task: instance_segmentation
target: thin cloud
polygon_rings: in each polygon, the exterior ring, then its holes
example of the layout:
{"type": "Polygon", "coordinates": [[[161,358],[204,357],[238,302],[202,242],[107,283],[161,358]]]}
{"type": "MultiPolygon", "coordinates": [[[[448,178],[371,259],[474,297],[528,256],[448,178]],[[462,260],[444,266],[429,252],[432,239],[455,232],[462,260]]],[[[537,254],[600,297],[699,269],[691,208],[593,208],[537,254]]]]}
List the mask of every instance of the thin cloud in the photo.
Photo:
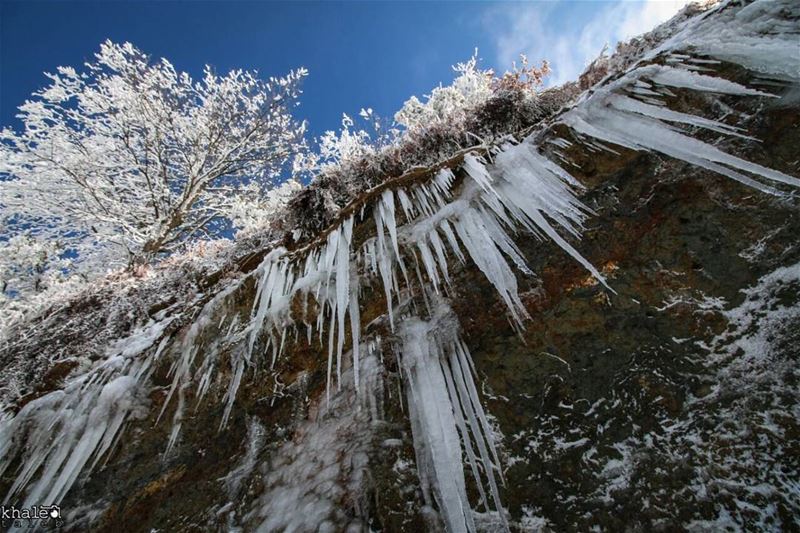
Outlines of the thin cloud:
{"type": "Polygon", "coordinates": [[[667,20],[687,4],[689,0],[648,0],[637,2],[620,0],[611,2],[586,2],[576,5],[564,1],[508,4],[491,7],[484,20],[486,28],[494,36],[496,63],[500,70],[510,68],[521,52],[525,53],[532,61],[539,62],[543,59],[550,61],[553,72],[547,84],[556,85],[575,79],[589,62],[598,56],[606,44],[612,48],[617,43],[648,31],[658,24],[667,20]],[[567,12],[584,6],[594,12],[588,22],[578,21],[567,12]]]}

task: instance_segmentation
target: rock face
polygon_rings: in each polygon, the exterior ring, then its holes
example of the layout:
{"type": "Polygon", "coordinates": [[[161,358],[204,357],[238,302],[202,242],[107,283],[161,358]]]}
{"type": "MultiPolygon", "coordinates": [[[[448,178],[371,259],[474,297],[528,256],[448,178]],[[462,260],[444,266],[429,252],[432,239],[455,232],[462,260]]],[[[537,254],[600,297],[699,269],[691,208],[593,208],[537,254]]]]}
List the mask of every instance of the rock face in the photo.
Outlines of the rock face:
{"type": "MultiPolygon", "coordinates": [[[[687,161],[588,138],[556,120],[535,133],[537,149],[584,185],[578,199],[591,210],[580,239],[568,238],[609,287],[605,286],[559,243],[522,230],[512,236],[530,272],[516,272],[517,294],[527,317],[520,328],[472,249],[461,263],[451,248],[446,257],[449,279],[435,292],[425,258],[402,252],[410,278],[389,303],[379,275],[361,279],[355,293],[358,328],[339,328],[335,339],[333,307],[326,312],[324,291],[306,297],[289,291],[285,315],[266,315],[265,321],[285,333],[256,335],[251,324],[267,301],[269,256],[259,274],[219,281],[195,307],[154,309],[151,322],[108,351],[113,364],[97,360],[92,368],[138,380],[140,387],[103,387],[75,442],[101,449],[87,464],[58,463],[53,453],[32,470],[26,459],[37,445],[59,450],[57,440],[38,434],[6,417],[1,429],[5,468],[0,489],[20,505],[37,489],[41,498],[58,495],[67,531],[430,531],[465,528],[489,531],[636,531],[800,528],[798,349],[800,345],[800,211],[793,182],[775,185],[785,194],[771,195],[687,161]],[[413,350],[436,356],[432,367],[411,360],[413,350]],[[328,363],[340,337],[345,347],[341,365],[328,363]],[[60,483],[35,484],[51,466],[60,483]],[[26,491],[17,486],[26,469],[31,469],[26,491]],[[358,362],[353,363],[353,337],[360,338],[358,362]],[[318,315],[331,324],[312,329],[318,315]]],[[[750,162],[790,176],[800,176],[800,105],[795,84],[767,87],[781,98],[704,92],[674,86],[661,95],[667,109],[741,128],[750,138],[732,137],[688,125],[691,136],[750,162]]],[[[64,361],[53,363],[33,402],[61,402],[59,390],[77,387],[90,399],[93,380],[75,382],[86,369],[64,361]]],[[[376,235],[373,212],[383,209],[376,199],[353,224],[353,250],[376,235]]],[[[732,62],[714,62],[714,77],[756,87],[754,72],[732,62]]],[[[466,189],[475,177],[462,166],[454,168],[452,191],[466,189]]],[[[79,457],[79,445],[64,448],[65,457],[79,457]]],[[[347,273],[351,290],[360,271],[347,273]]],[[[653,57],[652,64],[664,64],[667,53],[653,57]]]]}

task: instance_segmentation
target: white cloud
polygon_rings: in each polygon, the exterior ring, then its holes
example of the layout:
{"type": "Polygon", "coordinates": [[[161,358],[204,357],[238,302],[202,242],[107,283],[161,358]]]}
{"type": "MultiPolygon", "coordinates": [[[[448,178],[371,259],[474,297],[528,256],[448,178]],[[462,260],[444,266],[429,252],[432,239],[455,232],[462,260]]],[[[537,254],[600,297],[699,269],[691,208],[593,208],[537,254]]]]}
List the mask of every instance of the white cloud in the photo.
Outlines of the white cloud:
{"type": "Polygon", "coordinates": [[[549,60],[554,71],[548,80],[548,85],[556,85],[575,79],[589,62],[598,56],[604,45],[608,44],[612,49],[618,41],[625,40],[648,31],[676,14],[689,0],[655,0],[633,1],[618,0],[609,2],[585,2],[580,4],[571,4],[561,1],[512,4],[493,6],[486,14],[485,23],[489,32],[494,35],[496,50],[496,65],[500,70],[509,68],[521,53],[526,53],[531,60],[537,63],[544,59],[549,60]],[[585,23],[568,19],[570,10],[575,10],[578,5],[584,6],[595,12],[591,20],[585,23]]]}

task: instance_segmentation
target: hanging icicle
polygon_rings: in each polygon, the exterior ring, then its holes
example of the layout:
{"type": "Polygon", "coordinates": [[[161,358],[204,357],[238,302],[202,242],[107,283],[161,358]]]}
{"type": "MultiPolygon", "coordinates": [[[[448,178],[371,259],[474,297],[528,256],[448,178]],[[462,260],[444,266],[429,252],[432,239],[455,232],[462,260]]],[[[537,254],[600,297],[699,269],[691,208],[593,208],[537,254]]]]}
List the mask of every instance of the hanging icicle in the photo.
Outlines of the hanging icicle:
{"type": "Polygon", "coordinates": [[[400,345],[398,349],[407,384],[407,397],[420,479],[424,485],[432,488],[447,530],[454,533],[475,531],[472,507],[467,496],[462,451],[465,455],[483,504],[488,510],[490,505],[484,486],[486,482],[494,506],[506,530],[508,526],[499,496],[498,480],[503,481],[492,431],[480,402],[473,379],[469,352],[459,337],[457,319],[442,299],[435,299],[432,317],[427,321],[414,317],[405,318],[399,326],[400,345]]]}
{"type": "Polygon", "coordinates": [[[159,320],[151,323],[118,342],[109,351],[109,356],[88,372],[67,381],[62,390],[51,392],[28,403],[12,418],[7,417],[0,421],[0,475],[6,470],[16,456],[20,456],[19,472],[4,501],[12,501],[26,489],[26,495],[21,507],[36,505],[58,505],[83,471],[90,472],[113,446],[129,416],[143,414],[144,398],[148,390],[145,386],[161,353],[167,344],[168,337],[162,337],[167,327],[176,317],[165,318],[161,315],[159,320]],[[145,353],[152,354],[146,357],[138,357],[145,353]]]}

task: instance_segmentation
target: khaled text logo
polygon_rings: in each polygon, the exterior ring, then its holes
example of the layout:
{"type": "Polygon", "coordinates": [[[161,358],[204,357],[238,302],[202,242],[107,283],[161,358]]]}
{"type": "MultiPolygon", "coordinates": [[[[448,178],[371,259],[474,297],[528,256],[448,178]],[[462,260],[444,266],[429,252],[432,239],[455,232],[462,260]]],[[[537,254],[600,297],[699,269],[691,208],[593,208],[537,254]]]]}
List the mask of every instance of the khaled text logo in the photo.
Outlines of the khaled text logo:
{"type": "Polygon", "coordinates": [[[28,525],[33,526],[35,521],[43,521],[47,524],[51,524],[59,527],[64,524],[61,519],[61,514],[60,507],[56,505],[34,505],[30,507],[17,507],[13,506],[0,506],[0,519],[3,527],[8,527],[12,525],[11,521],[16,529],[28,525]],[[23,521],[27,521],[26,525],[23,521]]]}

